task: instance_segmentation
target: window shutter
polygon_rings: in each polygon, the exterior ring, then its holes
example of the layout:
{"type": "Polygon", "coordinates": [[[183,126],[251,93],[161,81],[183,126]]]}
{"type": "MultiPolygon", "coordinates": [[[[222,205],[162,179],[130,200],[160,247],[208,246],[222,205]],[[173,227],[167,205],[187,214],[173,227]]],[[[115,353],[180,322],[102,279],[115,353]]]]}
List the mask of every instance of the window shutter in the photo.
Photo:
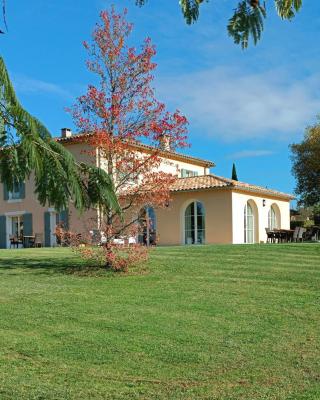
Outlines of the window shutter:
{"type": "Polygon", "coordinates": [[[66,230],[70,229],[69,228],[69,218],[68,209],[61,211],[59,215],[59,223],[63,223],[63,228],[66,230]]]}
{"type": "Polygon", "coordinates": [[[23,234],[28,236],[33,235],[33,228],[32,219],[32,215],[31,213],[27,213],[23,215],[23,234]]]}
{"type": "Polygon", "coordinates": [[[44,231],[45,243],[45,247],[50,247],[51,243],[50,236],[50,214],[49,212],[45,212],[44,215],[44,231]]]}
{"type": "Polygon", "coordinates": [[[19,189],[20,195],[20,199],[24,199],[25,197],[25,182],[21,182],[23,183],[20,183],[20,187],[19,189]]]}
{"type": "Polygon", "coordinates": [[[2,215],[1,217],[0,215],[0,248],[5,249],[3,248],[7,248],[7,243],[6,226],[6,216],[2,215]]]}
{"type": "Polygon", "coordinates": [[[4,182],[3,185],[4,199],[6,202],[9,198],[9,195],[7,186],[4,182]]]}

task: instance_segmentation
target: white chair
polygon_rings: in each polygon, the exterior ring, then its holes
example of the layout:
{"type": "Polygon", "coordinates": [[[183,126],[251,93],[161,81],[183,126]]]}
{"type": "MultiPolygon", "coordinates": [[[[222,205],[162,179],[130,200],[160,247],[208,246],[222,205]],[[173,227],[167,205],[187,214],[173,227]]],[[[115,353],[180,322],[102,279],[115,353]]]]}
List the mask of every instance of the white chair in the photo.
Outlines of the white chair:
{"type": "Polygon", "coordinates": [[[129,245],[133,244],[137,244],[135,243],[137,242],[135,237],[129,237],[128,239],[128,243],[129,245]]]}
{"type": "Polygon", "coordinates": [[[297,242],[298,237],[300,229],[300,227],[295,227],[295,229],[293,233],[293,241],[296,242],[297,242]]]}
{"type": "Polygon", "coordinates": [[[113,238],[113,243],[119,245],[124,245],[125,243],[124,239],[122,238],[115,238],[114,240],[113,238]]]}
{"type": "Polygon", "coordinates": [[[299,231],[297,239],[297,241],[299,241],[303,242],[304,236],[305,231],[306,233],[306,228],[300,228],[299,231]]]}
{"type": "Polygon", "coordinates": [[[100,232],[100,245],[102,245],[106,243],[107,242],[107,238],[104,233],[105,232],[100,232]]]}

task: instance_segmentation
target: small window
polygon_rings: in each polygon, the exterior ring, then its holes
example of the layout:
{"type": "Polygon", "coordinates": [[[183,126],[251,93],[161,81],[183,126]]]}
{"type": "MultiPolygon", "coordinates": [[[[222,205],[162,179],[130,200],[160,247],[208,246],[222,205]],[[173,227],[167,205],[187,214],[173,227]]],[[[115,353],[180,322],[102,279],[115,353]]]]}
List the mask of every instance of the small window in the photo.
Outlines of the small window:
{"type": "Polygon", "coordinates": [[[13,186],[13,190],[12,191],[8,191],[8,200],[16,200],[21,199],[25,196],[23,196],[24,187],[24,183],[15,182],[13,186]]]}
{"type": "Polygon", "coordinates": [[[198,171],[194,171],[185,169],[181,169],[181,178],[190,177],[198,176],[198,171]]]}

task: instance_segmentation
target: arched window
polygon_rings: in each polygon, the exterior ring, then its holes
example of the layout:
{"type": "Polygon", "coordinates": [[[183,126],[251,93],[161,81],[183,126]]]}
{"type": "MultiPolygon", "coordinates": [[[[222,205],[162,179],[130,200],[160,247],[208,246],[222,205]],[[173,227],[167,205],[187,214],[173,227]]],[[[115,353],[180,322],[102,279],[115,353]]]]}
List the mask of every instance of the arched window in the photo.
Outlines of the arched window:
{"type": "Polygon", "coordinates": [[[255,219],[252,207],[249,202],[247,202],[244,208],[244,243],[254,243],[255,231],[254,233],[255,223],[255,219]]]}
{"type": "Polygon", "coordinates": [[[197,201],[194,201],[188,205],[185,211],[185,244],[201,244],[205,243],[205,212],[204,207],[202,203],[197,201]]]}
{"type": "Polygon", "coordinates": [[[156,215],[154,210],[153,207],[144,207],[144,208],[140,210],[139,220],[140,230],[139,228],[138,242],[147,246],[156,244],[156,215]]]}
{"type": "Polygon", "coordinates": [[[274,205],[272,205],[269,210],[268,215],[268,228],[271,230],[279,228],[279,215],[278,211],[274,205]]]}

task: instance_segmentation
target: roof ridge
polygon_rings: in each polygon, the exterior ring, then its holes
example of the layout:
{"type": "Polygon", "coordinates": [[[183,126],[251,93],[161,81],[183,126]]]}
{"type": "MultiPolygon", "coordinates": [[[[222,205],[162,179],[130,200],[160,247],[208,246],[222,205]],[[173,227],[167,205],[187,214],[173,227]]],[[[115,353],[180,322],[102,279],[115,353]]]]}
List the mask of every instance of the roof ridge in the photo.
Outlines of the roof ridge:
{"type": "MultiPolygon", "coordinates": [[[[169,155],[191,160],[196,161],[207,167],[214,167],[215,163],[209,160],[184,154],[179,152],[167,150],[164,150],[159,148],[159,153],[165,155],[169,155]]],[[[82,137],[89,137],[94,135],[94,133],[87,133],[82,133],[74,134],[71,136],[66,138],[60,137],[54,137],[53,139],[58,142],[71,142],[75,139],[76,140],[81,138],[82,137]]],[[[158,149],[154,146],[145,144],[137,141],[136,143],[132,143],[131,145],[134,146],[147,149],[158,149]]]]}
{"type": "Polygon", "coordinates": [[[190,177],[180,178],[176,181],[176,185],[173,185],[173,191],[188,190],[207,189],[214,188],[219,189],[223,188],[231,190],[235,189],[247,191],[255,193],[260,193],[268,195],[279,196],[279,197],[293,199],[294,197],[290,194],[285,193],[280,191],[266,188],[265,187],[234,180],[213,174],[208,174],[204,175],[190,177]],[[189,186],[186,182],[186,179],[190,181],[189,186]],[[180,188],[179,185],[180,182],[182,185],[180,188]],[[182,184],[184,182],[187,186],[182,184]],[[178,187],[174,188],[174,186],[178,186],[178,187]],[[216,182],[212,181],[215,180],[216,182]]]}

